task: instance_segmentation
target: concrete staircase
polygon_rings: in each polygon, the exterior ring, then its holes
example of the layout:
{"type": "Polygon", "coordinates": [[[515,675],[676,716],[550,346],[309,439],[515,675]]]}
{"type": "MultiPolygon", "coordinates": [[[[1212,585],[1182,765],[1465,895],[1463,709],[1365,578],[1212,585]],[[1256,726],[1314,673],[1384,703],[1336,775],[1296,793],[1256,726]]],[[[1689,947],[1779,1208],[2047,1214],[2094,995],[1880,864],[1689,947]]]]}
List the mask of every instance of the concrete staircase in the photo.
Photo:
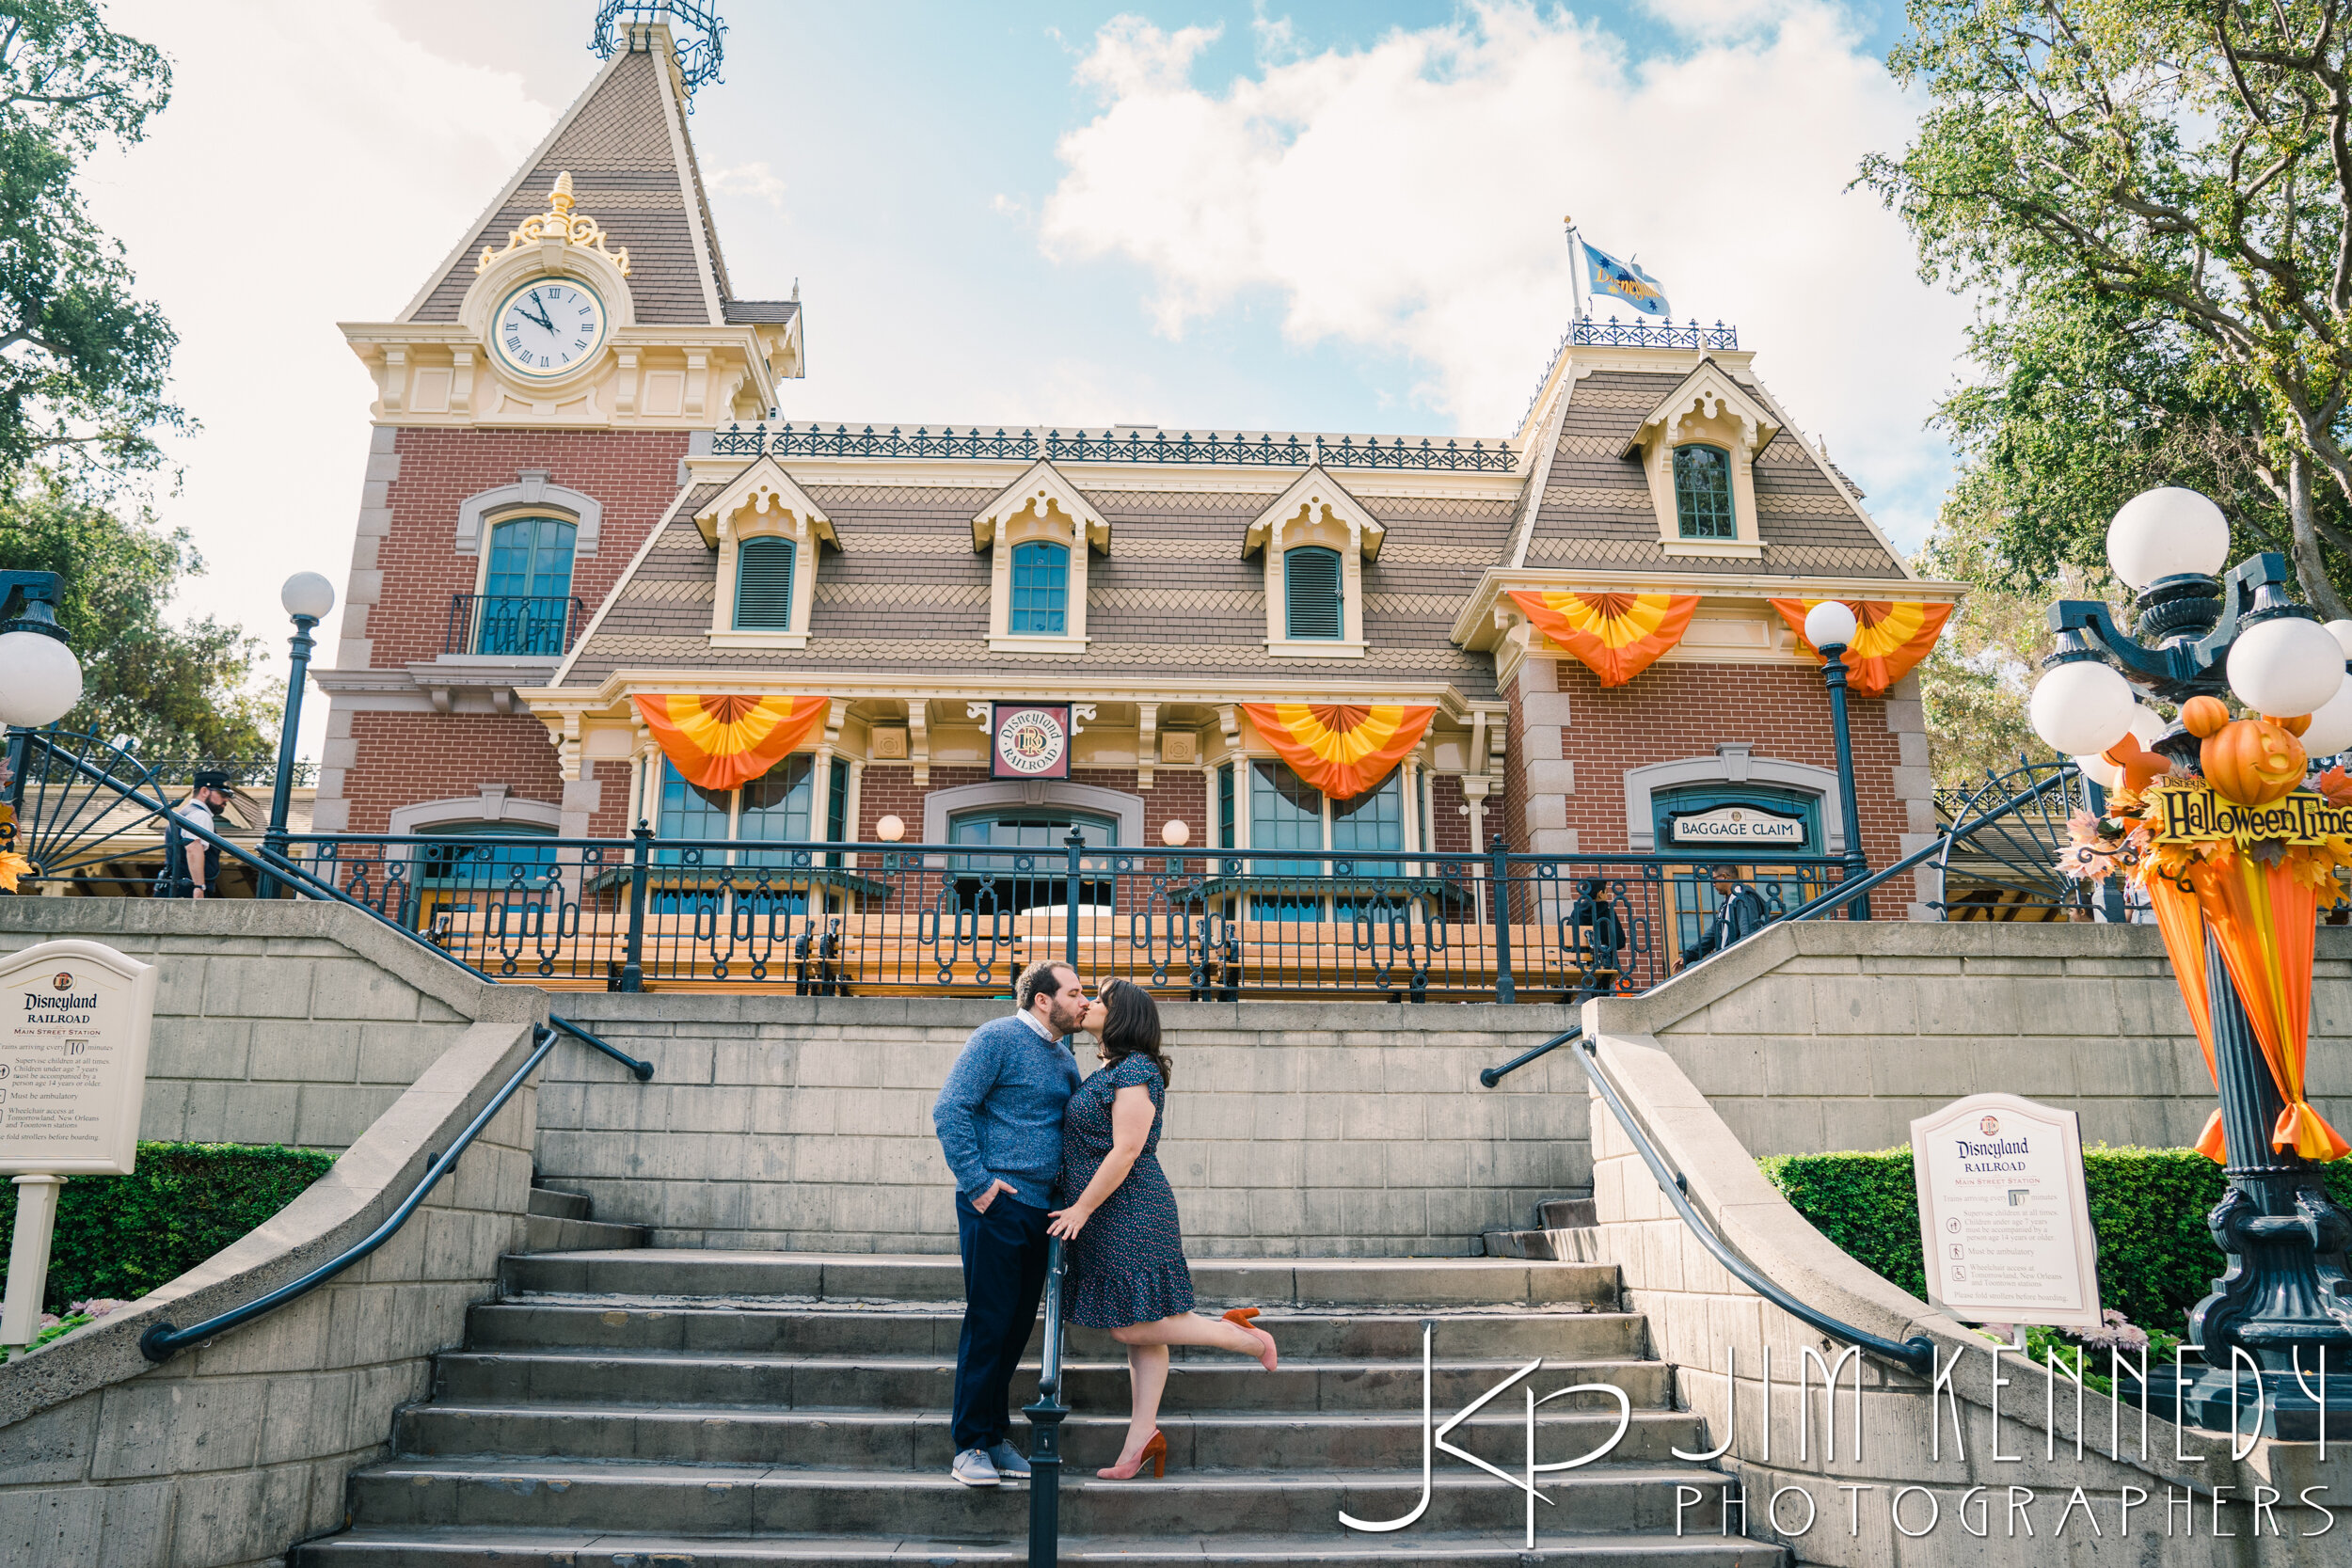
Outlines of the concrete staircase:
{"type": "Polygon", "coordinates": [[[1597,1222],[1593,1201],[1588,1195],[1547,1199],[1535,1204],[1531,1229],[1486,1231],[1484,1236],[1485,1251],[1489,1258],[1538,1260],[1571,1260],[1577,1256],[1573,1247],[1562,1233],[1593,1227],[1597,1222]]]}
{"type": "MultiPolygon", "coordinates": [[[[948,1403],[962,1285],[955,1258],[636,1249],[560,1251],[507,1259],[499,1299],[474,1307],[465,1349],[440,1355],[432,1401],[399,1412],[389,1460],[354,1473],[345,1531],[295,1548],[293,1568],[478,1568],[547,1563],[723,1568],[916,1559],[930,1564],[1025,1560],[1026,1488],[966,1489],[949,1479],[948,1403]]],[[[1203,1308],[1260,1305],[1284,1355],[1275,1374],[1232,1355],[1178,1350],[1164,1405],[1170,1465],[1165,1481],[1100,1481],[1092,1472],[1117,1456],[1128,1399],[1122,1351],[1103,1333],[1073,1329],[1067,1384],[1062,1558],[1162,1568],[1226,1562],[1348,1563],[1404,1558],[1426,1568],[1556,1560],[1591,1568],[1783,1568],[1780,1548],[1718,1534],[1717,1476],[1670,1454],[1709,1447],[1698,1418],[1673,1411],[1670,1369],[1648,1356],[1645,1321],[1619,1310],[1613,1268],[1483,1259],[1200,1260],[1193,1264],[1203,1308]],[[1422,1497],[1422,1321],[1436,1324],[1432,1398],[1438,1423],[1540,1354],[1535,1392],[1601,1381],[1627,1390],[1634,1410],[1628,1436],[1606,1461],[1546,1478],[1535,1560],[1523,1555],[1523,1493],[1439,1452],[1428,1512],[1406,1530],[1370,1535],[1342,1528],[1337,1513],[1386,1520],[1409,1513],[1422,1497]],[[1707,1494],[1675,1529],[1677,1482],[1707,1494]]],[[[1524,1396],[1513,1383],[1451,1439],[1514,1474],[1523,1463],[1524,1396]]],[[[1550,1462],[1586,1451],[1614,1428],[1614,1402],[1588,1395],[1540,1413],[1539,1458],[1550,1462]]],[[[1034,1398],[1034,1366],[1014,1384],[1015,1407],[1034,1398]]]]}
{"type": "Polygon", "coordinates": [[[648,1227],[596,1221],[591,1218],[592,1201],[587,1196],[532,1185],[528,1196],[525,1253],[624,1249],[646,1246],[651,1237],[648,1227]]]}

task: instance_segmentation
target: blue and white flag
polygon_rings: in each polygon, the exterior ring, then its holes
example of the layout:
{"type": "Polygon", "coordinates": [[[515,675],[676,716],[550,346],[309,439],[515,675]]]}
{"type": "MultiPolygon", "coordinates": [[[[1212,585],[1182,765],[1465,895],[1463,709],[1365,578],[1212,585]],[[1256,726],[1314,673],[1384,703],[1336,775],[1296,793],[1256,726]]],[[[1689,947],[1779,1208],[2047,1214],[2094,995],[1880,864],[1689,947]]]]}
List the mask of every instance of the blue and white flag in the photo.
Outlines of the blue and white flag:
{"type": "Polygon", "coordinates": [[[1665,318],[1671,315],[1668,302],[1656,281],[1635,264],[1623,261],[1582,241],[1579,236],[1587,269],[1589,293],[1596,300],[1604,296],[1623,300],[1643,315],[1665,318]]]}

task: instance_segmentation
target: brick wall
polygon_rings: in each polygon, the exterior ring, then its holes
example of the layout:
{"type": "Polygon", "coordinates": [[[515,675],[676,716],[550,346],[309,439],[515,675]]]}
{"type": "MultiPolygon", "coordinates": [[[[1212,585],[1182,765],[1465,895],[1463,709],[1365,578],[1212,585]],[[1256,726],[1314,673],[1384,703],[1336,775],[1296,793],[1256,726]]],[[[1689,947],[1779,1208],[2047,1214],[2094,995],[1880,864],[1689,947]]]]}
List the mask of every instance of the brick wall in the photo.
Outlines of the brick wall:
{"type": "MultiPolygon", "coordinates": [[[[345,638],[367,637],[373,643],[370,666],[387,668],[436,657],[442,652],[453,594],[476,592],[482,558],[455,552],[458,507],[469,496],[516,482],[519,469],[545,469],[551,483],[593,496],[603,505],[597,554],[576,561],[572,591],[592,612],[677,492],[677,460],[685,454],[688,436],[680,432],[580,432],[483,429],[401,429],[395,437],[396,475],[388,484],[389,531],[377,543],[372,566],[380,576],[363,630],[346,627],[345,638]]],[[[351,600],[362,605],[362,563],[356,561],[351,600]]]]}
{"type": "MultiPolygon", "coordinates": [[[[544,725],[530,716],[361,711],[351,716],[355,759],[344,778],[344,796],[351,803],[348,832],[387,832],[390,811],[401,805],[477,795],[483,784],[505,784],[512,797],[560,805],[564,790],[556,752],[544,725]]],[[[604,795],[612,832],[623,832],[628,764],[598,764],[599,769],[617,767],[619,783],[608,784],[604,795]]]]}

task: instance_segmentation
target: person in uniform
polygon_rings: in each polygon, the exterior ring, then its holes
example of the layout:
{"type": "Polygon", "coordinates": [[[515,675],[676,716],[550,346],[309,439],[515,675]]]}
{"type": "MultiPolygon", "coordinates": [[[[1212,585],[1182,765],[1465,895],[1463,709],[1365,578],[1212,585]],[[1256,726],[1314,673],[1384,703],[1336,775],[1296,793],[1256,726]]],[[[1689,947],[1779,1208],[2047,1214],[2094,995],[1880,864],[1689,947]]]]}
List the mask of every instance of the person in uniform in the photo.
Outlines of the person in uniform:
{"type": "Polygon", "coordinates": [[[165,840],[165,866],[156,885],[159,896],[203,899],[218,889],[220,873],[219,847],[182,829],[183,822],[209,832],[217,832],[217,816],[229,805],[230,792],[226,772],[206,770],[197,772],[189,796],[167,817],[165,840]]]}

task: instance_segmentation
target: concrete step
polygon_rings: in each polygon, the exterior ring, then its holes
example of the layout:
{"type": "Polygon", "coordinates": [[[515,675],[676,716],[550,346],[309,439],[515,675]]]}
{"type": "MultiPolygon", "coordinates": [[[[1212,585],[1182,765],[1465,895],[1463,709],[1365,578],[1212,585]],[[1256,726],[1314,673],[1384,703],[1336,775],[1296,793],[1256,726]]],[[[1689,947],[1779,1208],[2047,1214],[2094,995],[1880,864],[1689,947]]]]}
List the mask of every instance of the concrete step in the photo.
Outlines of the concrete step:
{"type": "Polygon", "coordinates": [[[526,1218],[525,1250],[530,1253],[596,1251],[642,1248],[648,1244],[652,1234],[648,1227],[533,1213],[526,1218]]]}
{"type": "Polygon", "coordinates": [[[532,1186],[528,1195],[528,1215],[560,1219],[587,1220],[592,1216],[591,1198],[586,1195],[532,1186]]]}
{"type": "MultiPolygon", "coordinates": [[[[447,1402],[406,1407],[397,1414],[392,1449],[396,1457],[450,1463],[469,1456],[945,1472],[954,1455],[945,1411],[788,1411],[723,1406],[636,1407],[603,1403],[525,1402],[484,1404],[447,1402]]],[[[1167,1415],[1162,1421],[1172,1467],[1267,1470],[1403,1468],[1418,1465],[1424,1433],[1416,1404],[1411,1410],[1310,1414],[1221,1411],[1167,1415]]],[[[1699,1418],[1687,1413],[1637,1410],[1623,1439],[1597,1465],[1673,1465],[1673,1449],[1697,1452],[1708,1447],[1699,1418]]],[[[1616,1429],[1613,1404],[1603,1397],[1583,1401],[1607,1414],[1553,1415],[1558,1403],[1539,1415],[1538,1455],[1546,1463],[1591,1452],[1616,1429]]],[[[1074,1414],[1062,1424],[1063,1452],[1071,1467],[1087,1471],[1116,1462],[1128,1422],[1123,1410],[1074,1414]]],[[[1448,1440],[1515,1473],[1524,1461],[1524,1413],[1476,1417],[1456,1428],[1448,1440]]],[[[1031,1441],[1025,1423],[1016,1423],[1016,1447],[1031,1441]]],[[[1517,1396],[1508,1391],[1486,1410],[1498,1410],[1517,1396]]]]}
{"type": "MultiPolygon", "coordinates": [[[[1024,1487],[967,1488],[939,1470],[815,1470],[716,1465],[635,1465],[515,1460],[429,1461],[394,1460],[353,1472],[348,1495],[357,1518],[376,1528],[421,1526],[665,1532],[699,1536],[765,1533],[896,1534],[916,1520],[928,1536],[1017,1535],[1026,1527],[1024,1487]]],[[[1337,1522],[1340,1511],[1374,1520],[1400,1517],[1422,1501],[1422,1477],[1418,1468],[1347,1473],[1172,1470],[1165,1480],[1139,1484],[1066,1474],[1060,1499],[1061,1528],[1070,1535],[1173,1536],[1277,1535],[1340,1544],[1353,1534],[1337,1522]]],[[[1544,1489],[1553,1506],[1540,1509],[1539,1533],[1672,1532],[1676,1527],[1676,1485],[1692,1483],[1691,1467],[1595,1466],[1552,1478],[1544,1489]]],[[[1482,1473],[1459,1467],[1436,1473],[1420,1529],[1518,1534],[1524,1515],[1521,1495],[1482,1473]]],[[[1683,1510],[1684,1529],[1709,1535],[1719,1528],[1715,1497],[1683,1510]]]]}
{"type": "Polygon", "coordinates": [[[1544,1229],[1566,1229],[1591,1227],[1597,1223],[1596,1205],[1588,1195],[1548,1199],[1536,1204],[1534,1228],[1544,1229]]]}
{"type": "MultiPolygon", "coordinates": [[[[762,1297],[821,1301],[898,1302],[962,1300],[961,1263],[954,1255],[827,1254],[644,1248],[625,1251],[578,1251],[510,1256],[501,1264],[502,1295],[599,1293],[660,1297],[762,1297]]],[[[1204,1306],[1348,1307],[1581,1305],[1613,1309],[1618,1304],[1617,1271],[1601,1263],[1530,1263],[1495,1259],[1193,1259],[1195,1287],[1204,1306]]]]}
{"type": "MultiPolygon", "coordinates": [[[[728,1405],[805,1410],[946,1410],[952,1404],[953,1354],[888,1356],[719,1355],[647,1352],[592,1354],[463,1351],[438,1356],[434,1399],[463,1403],[592,1402],[640,1405],[728,1405]]],[[[1274,1373],[1238,1355],[1171,1362],[1164,1406],[1172,1411],[1227,1410],[1315,1412],[1418,1411],[1423,1372],[1417,1359],[1285,1359],[1274,1373]]],[[[1560,1382],[1608,1382],[1624,1389],[1636,1409],[1670,1408],[1671,1375],[1664,1363],[1627,1359],[1548,1360],[1542,1375],[1560,1382]]],[[[1451,1358],[1434,1365],[1429,1384],[1437,1405],[1454,1410],[1500,1382],[1524,1360],[1451,1358]]],[[[1125,1360],[1076,1359],[1065,1364],[1066,1401],[1073,1409],[1120,1409],[1129,1398],[1125,1360]]],[[[1037,1369],[1031,1362],[1012,1378],[1011,1399],[1016,1409],[1035,1398],[1037,1369]]]]}
{"type": "MultiPolygon", "coordinates": [[[[485,1352],[510,1349],[828,1354],[879,1354],[954,1356],[961,1331],[961,1307],[617,1307],[601,1298],[539,1298],[517,1302],[478,1304],[469,1315],[468,1349],[485,1352]]],[[[1434,1323],[1433,1353],[1437,1357],[1533,1355],[1581,1359],[1632,1358],[1646,1354],[1645,1322],[1637,1314],[1535,1309],[1439,1310],[1427,1314],[1434,1323]]],[[[1256,1320],[1274,1337],[1283,1356],[1419,1360],[1422,1313],[1356,1315],[1276,1309],[1256,1320]]],[[[1080,1358],[1110,1359],[1123,1354],[1105,1331],[1073,1326],[1069,1345],[1080,1358]]],[[[1231,1353],[1180,1346],[1171,1353],[1180,1359],[1225,1359],[1231,1353]]],[[[1042,1323],[1030,1339],[1030,1354],[1041,1354],[1042,1323]]]]}
{"type": "MultiPolygon", "coordinates": [[[[721,1537],[448,1527],[363,1528],[295,1547],[291,1568],[516,1568],[516,1564],[604,1563],[638,1568],[665,1563],[693,1568],[775,1568],[780,1565],[918,1563],[937,1565],[1026,1563],[1025,1497],[1010,1488],[1006,1514],[984,1535],[941,1539],[892,1530],[867,1536],[721,1537]]],[[[1418,1527],[1395,1534],[1319,1536],[1312,1540],[1250,1535],[1199,1536],[1190,1531],[1152,1539],[1063,1536],[1058,1559],[1069,1563],[1117,1563],[1122,1568],[1211,1568],[1219,1564],[1282,1564],[1307,1568],[1372,1568],[1401,1562],[1416,1568],[1518,1568],[1527,1560],[1517,1527],[1470,1534],[1424,1530],[1418,1527]]],[[[1579,1568],[1785,1568],[1783,1549],[1765,1543],[1693,1533],[1679,1539],[1670,1532],[1570,1536],[1538,1526],[1540,1560],[1579,1568]]]]}

